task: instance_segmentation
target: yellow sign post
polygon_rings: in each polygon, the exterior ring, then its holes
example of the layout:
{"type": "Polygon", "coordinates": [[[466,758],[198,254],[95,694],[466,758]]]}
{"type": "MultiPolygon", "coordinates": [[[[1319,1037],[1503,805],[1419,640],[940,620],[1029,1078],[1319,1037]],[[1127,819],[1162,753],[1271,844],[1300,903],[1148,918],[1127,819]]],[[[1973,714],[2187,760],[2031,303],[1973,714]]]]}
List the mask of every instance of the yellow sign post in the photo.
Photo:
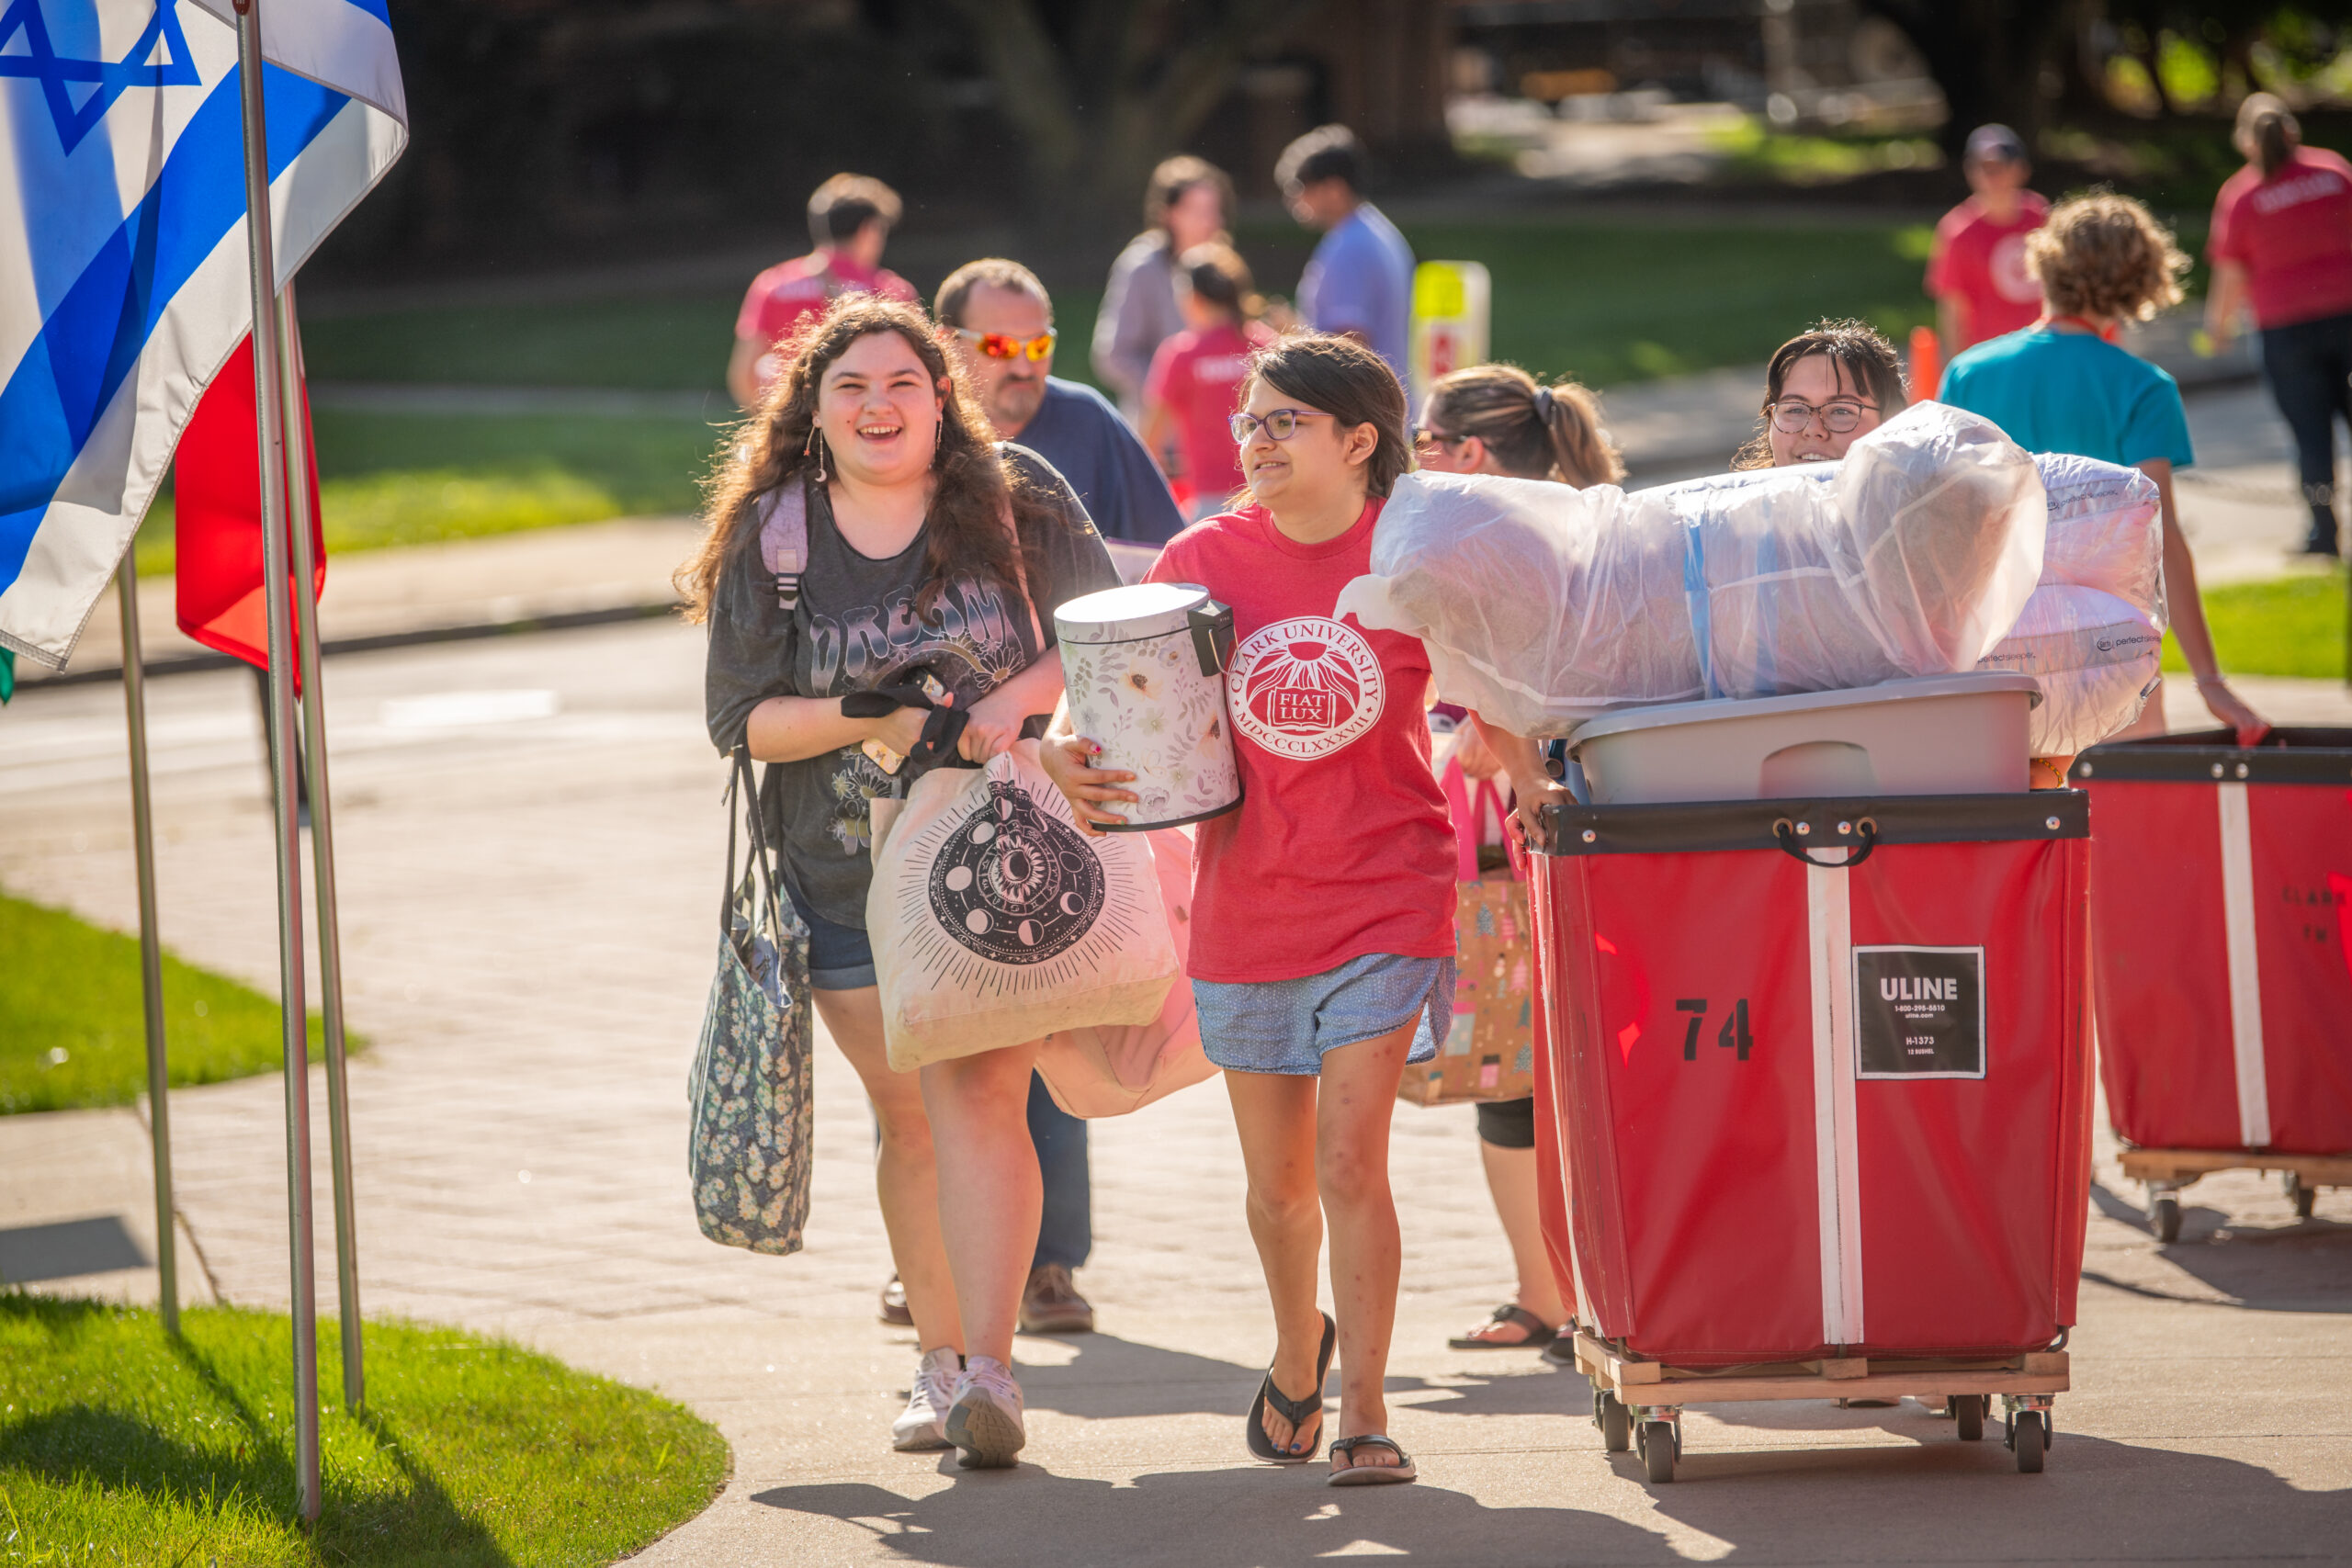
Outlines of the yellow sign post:
{"type": "Polygon", "coordinates": [[[1433,380],[1456,369],[1484,362],[1488,357],[1491,290],[1488,270],[1476,261],[1430,261],[1419,264],[1415,270],[1409,359],[1415,392],[1423,394],[1433,380]]]}

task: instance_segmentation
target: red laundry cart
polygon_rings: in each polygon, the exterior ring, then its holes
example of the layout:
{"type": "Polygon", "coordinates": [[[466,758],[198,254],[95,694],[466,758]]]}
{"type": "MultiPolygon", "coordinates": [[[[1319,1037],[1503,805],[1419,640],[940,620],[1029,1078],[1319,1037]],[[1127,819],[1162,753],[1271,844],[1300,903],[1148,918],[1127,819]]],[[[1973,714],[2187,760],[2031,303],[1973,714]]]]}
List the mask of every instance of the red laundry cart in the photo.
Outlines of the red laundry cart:
{"type": "Polygon", "coordinates": [[[2088,1193],[2090,1093],[2086,969],[2089,803],[2080,791],[2010,795],[1545,807],[1532,864],[1546,1107],[1557,1118],[1564,1190],[1544,1195],[1577,1294],[1578,1360],[1596,1384],[1596,1417],[1612,1451],[1638,1440],[1651,1480],[1672,1479],[1683,1405],[1761,1399],[1916,1397],[1950,1409],[1964,1439],[1979,1437],[1996,1394],[2020,1470],[2041,1470],[2052,1396],[2068,1386],[2064,1336],[2074,1319],[2088,1193]]]}
{"type": "Polygon", "coordinates": [[[2299,1214],[2309,1216],[2315,1188],[2352,1184],[2352,728],[2289,728],[2247,750],[2222,730],[2109,744],[2082,754],[2072,773],[2095,798],[2099,829],[2093,840],[2093,976],[2103,1079],[2127,1174],[2150,1183],[2152,1227],[2164,1243],[2178,1236],[2180,1188],[2212,1170],[2244,1167],[2281,1172],[2299,1214]]]}

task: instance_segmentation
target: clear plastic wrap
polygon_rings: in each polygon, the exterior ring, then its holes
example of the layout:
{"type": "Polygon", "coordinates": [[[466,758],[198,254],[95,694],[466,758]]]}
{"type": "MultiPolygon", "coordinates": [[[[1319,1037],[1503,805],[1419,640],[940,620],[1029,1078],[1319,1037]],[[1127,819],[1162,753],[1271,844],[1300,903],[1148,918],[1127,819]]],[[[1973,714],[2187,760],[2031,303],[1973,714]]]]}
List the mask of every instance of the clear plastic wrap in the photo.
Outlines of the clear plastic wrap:
{"type": "Polygon", "coordinates": [[[2162,574],[2160,496],[2154,482],[2136,469],[2064,454],[2037,457],[2048,498],[2048,525],[2041,581],[2009,633],[1977,667],[2033,674],[2042,686],[2043,699],[2031,716],[2030,747],[2036,756],[2068,756],[2115,734],[2134,720],[2158,678],[2165,611],[2162,574]]]}
{"type": "Polygon", "coordinates": [[[1989,652],[2022,609],[2041,572],[2043,494],[2036,464],[1986,421],[1941,404],[1919,403],[1859,441],[1842,463],[1728,475],[1635,492],[1485,477],[1418,474],[1400,479],[1374,534],[1369,574],[1347,585],[1337,608],[1368,626],[1420,636],[1429,650],[1441,694],[1519,734],[1555,737],[1610,708],[1711,697],[1747,697],[1867,685],[1892,678],[1965,671],[1989,652]]]}

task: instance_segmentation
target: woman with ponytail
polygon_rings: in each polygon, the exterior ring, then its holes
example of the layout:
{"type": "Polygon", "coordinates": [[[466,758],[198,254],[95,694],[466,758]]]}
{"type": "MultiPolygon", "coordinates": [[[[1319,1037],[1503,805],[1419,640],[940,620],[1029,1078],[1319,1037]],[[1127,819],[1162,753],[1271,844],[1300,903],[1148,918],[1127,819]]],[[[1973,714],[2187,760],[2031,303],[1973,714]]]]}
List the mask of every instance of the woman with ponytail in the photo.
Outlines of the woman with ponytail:
{"type": "MultiPolygon", "coordinates": [[[[1452,372],[1432,383],[1415,437],[1419,466],[1427,471],[1487,474],[1558,482],[1578,489],[1623,479],[1623,464],[1602,427],[1594,394],[1570,379],[1548,387],[1513,365],[1487,364],[1452,372]]],[[[1488,1319],[1449,1341],[1453,1349],[1542,1349],[1557,1340],[1572,1315],[1543,1241],[1538,1207],[1533,1100],[1532,1097],[1476,1106],[1481,1157],[1489,1192],[1513,1253],[1517,1290],[1488,1319]]],[[[1506,770],[1498,750],[1521,758],[1521,771],[1540,779],[1532,745],[1480,726],[1460,736],[1453,755],[1470,779],[1488,778],[1506,770]]],[[[1463,724],[1467,716],[1442,708],[1463,724]]]]}
{"type": "Polygon", "coordinates": [[[843,698],[880,688],[937,683],[968,718],[956,749],[975,764],[1011,747],[1027,716],[1054,711],[1063,684],[1052,606],[1119,581],[1099,536],[1062,477],[1028,449],[996,441],[969,389],[916,307],[862,294],[842,298],[782,351],[790,362],[721,451],[706,510],[707,534],[678,578],[690,619],[707,623],[707,723],[714,743],[767,764],[760,797],[787,895],[808,927],[814,1007],[867,1091],[880,1131],[876,1169],[880,1207],[921,1354],[908,1406],[891,1429],[899,1450],[959,1448],[965,1466],[1011,1466],[1023,1440],[1021,1393],[1009,1368],[1015,1318],[1040,1227],[1041,1178],[1025,1116],[1035,1044],[1010,1046],[901,1074],[889,1070],[865,907],[872,875],[870,806],[944,759],[917,760],[929,713],[903,706],[883,717],[850,717],[843,698]],[[762,520],[786,495],[806,504],[806,528],[797,588],[763,557],[762,520]]]}
{"type": "Polygon", "coordinates": [[[2207,309],[2207,327],[2218,346],[2230,341],[2242,310],[2250,304],[2259,333],[2260,359],[2274,399],[2295,437],[2302,491],[2312,516],[2304,554],[2338,555],[2338,525],[2334,505],[2334,423],[2338,416],[2352,418],[2352,165],[2334,152],[2303,147],[2297,120],[2280,99],[2256,92],[2241,104],[2233,141],[2247,165],[2224,183],[2217,196],[2208,248],[2214,270],[2207,309]]]}
{"type": "Polygon", "coordinates": [[[1237,447],[1227,429],[1253,351],[1273,340],[1259,318],[1264,308],[1245,261],[1228,246],[1212,242],[1183,253],[1176,267],[1177,302],[1187,328],[1159,344],[1144,382],[1142,438],[1155,455],[1175,450],[1182,462],[1182,477],[1189,488],[1188,522],[1222,513],[1244,485],[1237,447]]]}

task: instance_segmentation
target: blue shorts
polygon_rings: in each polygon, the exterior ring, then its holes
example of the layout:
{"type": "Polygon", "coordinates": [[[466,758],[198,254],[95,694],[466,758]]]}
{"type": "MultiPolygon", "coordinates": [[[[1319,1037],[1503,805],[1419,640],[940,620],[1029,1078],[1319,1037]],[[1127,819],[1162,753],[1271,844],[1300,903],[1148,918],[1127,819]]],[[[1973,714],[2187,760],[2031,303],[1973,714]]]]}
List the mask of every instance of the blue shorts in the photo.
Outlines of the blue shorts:
{"type": "Polygon", "coordinates": [[[1393,1033],[1411,1022],[1417,1025],[1407,1062],[1419,1064],[1434,1058],[1450,1025],[1456,979],[1455,957],[1420,957],[1372,953],[1317,975],[1290,980],[1246,983],[1192,981],[1204,1050],[1213,1064],[1230,1070],[1304,1076],[1318,1075],[1323,1053],[1393,1033]]]}
{"type": "Polygon", "coordinates": [[[876,986],[877,980],[869,937],[865,931],[831,921],[815,914],[787,878],[784,886],[790,903],[808,929],[810,985],[817,990],[850,990],[876,986]]]}

